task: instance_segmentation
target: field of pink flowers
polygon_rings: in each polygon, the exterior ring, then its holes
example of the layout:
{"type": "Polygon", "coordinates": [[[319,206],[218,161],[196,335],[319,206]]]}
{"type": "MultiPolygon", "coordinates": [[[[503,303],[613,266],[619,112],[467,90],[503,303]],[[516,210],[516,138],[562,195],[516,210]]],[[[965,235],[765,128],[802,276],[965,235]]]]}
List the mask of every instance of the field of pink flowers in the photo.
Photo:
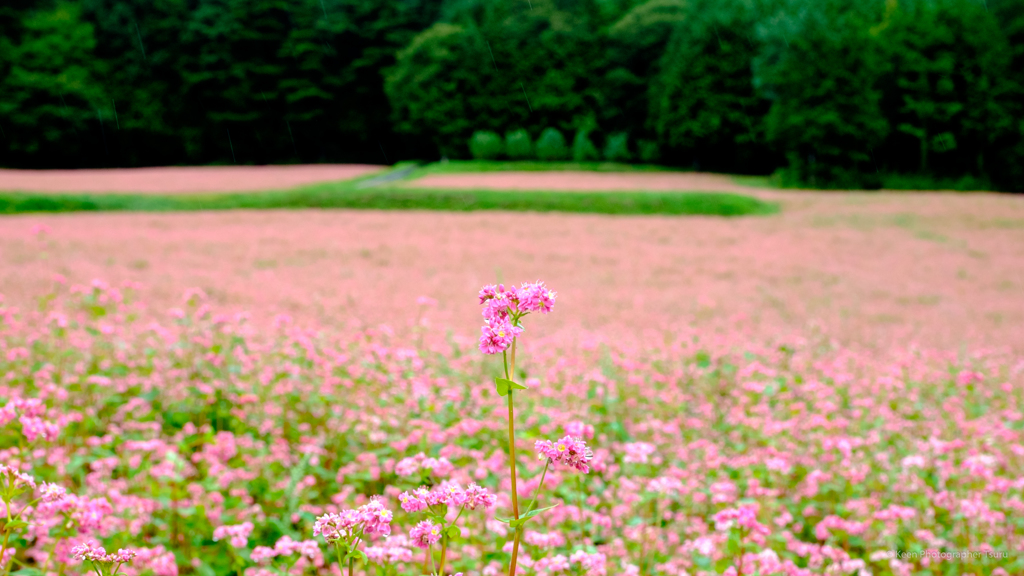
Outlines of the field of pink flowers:
{"type": "Polygon", "coordinates": [[[1021,356],[990,350],[948,354],[919,348],[867,354],[820,340],[746,341],[681,331],[638,347],[609,338],[571,347],[545,337],[547,320],[563,312],[549,288],[528,285],[517,293],[486,287],[480,297],[487,320],[481,339],[454,337],[420,323],[405,329],[338,330],[278,317],[270,329],[258,329],[243,315],[222,313],[201,290],[188,290],[165,315],[150,316],[137,286],[55,284],[32,309],[0,308],[0,364],[3,368],[0,492],[7,505],[3,528],[3,574],[195,575],[507,574],[514,555],[519,574],[555,575],[812,574],[1020,574],[1024,567],[1024,425],[1021,356]]]}
{"type": "Polygon", "coordinates": [[[0,221],[0,324],[0,576],[319,576],[508,575],[569,576],[1024,574],[1024,211],[1018,198],[999,196],[778,194],[785,207],[778,217],[737,219],[319,211],[25,216],[0,221]],[[550,287],[485,288],[497,276],[510,281],[545,279],[550,287]]]}

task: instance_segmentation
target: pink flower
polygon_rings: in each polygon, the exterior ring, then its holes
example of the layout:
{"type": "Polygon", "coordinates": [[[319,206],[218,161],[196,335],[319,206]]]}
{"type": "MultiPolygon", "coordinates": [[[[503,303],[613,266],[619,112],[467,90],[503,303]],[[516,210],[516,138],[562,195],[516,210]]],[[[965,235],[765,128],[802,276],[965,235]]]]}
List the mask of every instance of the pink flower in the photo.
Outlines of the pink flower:
{"type": "Polygon", "coordinates": [[[520,310],[532,312],[539,312],[543,314],[550,312],[553,307],[557,294],[546,287],[544,282],[539,281],[532,284],[524,283],[518,291],[519,305],[520,310]]]}
{"type": "Polygon", "coordinates": [[[626,453],[624,458],[624,462],[629,463],[647,463],[649,456],[653,454],[656,450],[655,446],[648,443],[638,442],[634,443],[629,443],[624,445],[624,449],[626,453]]]}
{"type": "Polygon", "coordinates": [[[734,525],[739,526],[750,533],[766,535],[771,531],[765,526],[759,523],[757,519],[757,507],[753,505],[742,505],[737,508],[732,508],[723,510],[715,514],[713,518],[716,524],[716,529],[724,531],[729,529],[734,525]]]}
{"type": "Polygon", "coordinates": [[[316,519],[313,529],[313,536],[322,535],[327,543],[332,544],[343,539],[347,540],[357,535],[359,526],[361,521],[359,514],[356,510],[345,510],[340,513],[328,513],[316,519]]]}
{"type": "Polygon", "coordinates": [[[39,491],[41,500],[47,503],[58,503],[66,497],[66,491],[63,487],[50,483],[43,483],[40,487],[39,491]]]}
{"type": "Polygon", "coordinates": [[[278,555],[275,549],[265,546],[256,546],[251,553],[251,558],[253,562],[262,563],[275,557],[278,555]]]}
{"type": "Polygon", "coordinates": [[[490,508],[496,505],[497,499],[496,495],[488,493],[486,489],[471,483],[465,492],[466,498],[465,507],[474,511],[477,507],[490,508]]]}
{"type": "Polygon", "coordinates": [[[569,561],[573,564],[579,564],[585,574],[602,575],[606,574],[606,556],[600,553],[590,554],[583,551],[577,551],[570,556],[569,561]]]}
{"type": "Polygon", "coordinates": [[[386,508],[381,498],[377,496],[373,496],[368,504],[361,506],[358,510],[362,524],[362,532],[367,535],[376,534],[384,536],[390,535],[391,531],[390,523],[393,517],[392,512],[386,508]]]}
{"type": "Polygon", "coordinates": [[[427,498],[429,497],[429,490],[424,487],[420,487],[412,492],[405,492],[400,495],[399,499],[402,509],[407,512],[412,513],[424,510],[428,508],[427,498]]]}
{"type": "Polygon", "coordinates": [[[480,338],[479,349],[486,354],[496,354],[504,351],[510,347],[515,337],[519,335],[523,330],[521,327],[513,326],[508,318],[496,318],[488,320],[486,324],[481,328],[482,334],[480,338]]]}
{"type": "Polygon", "coordinates": [[[368,559],[377,564],[393,564],[401,562],[413,562],[413,552],[407,547],[411,544],[405,536],[398,535],[392,537],[385,541],[374,546],[368,546],[365,550],[368,559]]]}
{"type": "Polygon", "coordinates": [[[354,510],[345,510],[339,513],[328,513],[316,519],[313,529],[314,536],[322,535],[327,543],[333,543],[339,540],[348,540],[366,535],[376,534],[386,536],[390,535],[391,531],[390,523],[393,517],[392,512],[387,509],[380,497],[374,496],[369,503],[354,510]]]}
{"type": "Polygon", "coordinates": [[[254,527],[251,522],[247,522],[237,525],[225,525],[218,527],[214,530],[213,537],[213,541],[219,541],[223,539],[230,539],[231,546],[238,548],[246,547],[248,543],[248,538],[254,527]]]}
{"type": "Polygon", "coordinates": [[[593,439],[595,430],[593,426],[579,421],[575,421],[566,424],[564,427],[565,435],[587,439],[593,439]]]}
{"type": "Polygon", "coordinates": [[[137,555],[134,551],[127,549],[119,549],[116,554],[108,554],[103,547],[99,546],[94,547],[87,544],[81,544],[71,548],[71,553],[76,560],[82,561],[86,560],[97,563],[128,563],[137,555]]]}
{"type": "Polygon", "coordinates": [[[81,544],[72,548],[71,552],[74,558],[81,561],[86,560],[97,562],[105,561],[107,556],[106,550],[102,547],[93,547],[86,544],[81,544]]]}
{"type": "Polygon", "coordinates": [[[432,545],[440,541],[442,526],[428,520],[424,520],[413,527],[410,531],[410,538],[414,545],[420,548],[428,548],[432,545]]]}
{"type": "Polygon", "coordinates": [[[518,289],[512,287],[507,289],[502,285],[488,285],[483,287],[478,295],[483,308],[482,313],[485,319],[479,346],[481,351],[486,354],[496,354],[505,350],[510,346],[513,340],[524,329],[517,323],[521,317],[531,312],[547,313],[552,309],[557,294],[546,288],[543,282],[525,283],[518,289]]]}
{"type": "Polygon", "coordinates": [[[564,465],[584,473],[589,473],[588,463],[593,457],[593,453],[582,439],[566,436],[557,441],[540,440],[535,443],[535,448],[541,458],[547,458],[550,462],[564,465]]]}

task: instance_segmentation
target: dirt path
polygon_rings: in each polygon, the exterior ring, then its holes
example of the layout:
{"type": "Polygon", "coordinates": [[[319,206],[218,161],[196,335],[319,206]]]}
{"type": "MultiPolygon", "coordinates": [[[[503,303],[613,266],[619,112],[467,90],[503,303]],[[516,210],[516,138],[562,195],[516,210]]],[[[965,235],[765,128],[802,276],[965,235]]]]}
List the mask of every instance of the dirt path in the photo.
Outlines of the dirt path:
{"type": "Polygon", "coordinates": [[[387,168],[381,165],[344,165],[219,166],[203,167],[167,167],[124,169],[66,170],[14,170],[0,169],[0,191],[26,191],[43,192],[177,194],[285,189],[301,185],[327,181],[349,179],[387,168]]]}

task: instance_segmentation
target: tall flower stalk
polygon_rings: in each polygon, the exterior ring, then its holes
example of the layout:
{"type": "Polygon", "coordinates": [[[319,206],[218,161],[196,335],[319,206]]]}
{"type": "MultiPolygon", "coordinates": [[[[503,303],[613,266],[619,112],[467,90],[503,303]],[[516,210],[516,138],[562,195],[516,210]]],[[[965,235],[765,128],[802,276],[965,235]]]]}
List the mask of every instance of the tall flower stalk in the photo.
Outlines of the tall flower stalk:
{"type": "Polygon", "coordinates": [[[496,378],[496,387],[499,395],[507,396],[508,410],[508,431],[513,517],[509,523],[515,527],[512,555],[508,575],[515,574],[522,529],[522,522],[518,502],[517,469],[515,447],[514,408],[514,391],[527,389],[515,381],[516,342],[518,337],[523,331],[522,318],[532,312],[548,313],[555,303],[556,293],[548,289],[543,282],[533,283],[525,283],[518,289],[514,287],[507,288],[503,285],[489,285],[482,288],[479,294],[485,320],[479,346],[481,351],[486,354],[502,353],[505,378],[496,378]]]}

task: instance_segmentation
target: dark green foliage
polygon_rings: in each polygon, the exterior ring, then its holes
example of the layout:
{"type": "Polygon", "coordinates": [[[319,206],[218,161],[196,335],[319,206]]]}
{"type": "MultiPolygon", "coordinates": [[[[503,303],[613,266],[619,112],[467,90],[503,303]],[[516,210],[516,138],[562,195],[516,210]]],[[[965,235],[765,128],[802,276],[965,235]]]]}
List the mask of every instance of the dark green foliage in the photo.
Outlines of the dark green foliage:
{"type": "Polygon", "coordinates": [[[39,161],[48,156],[62,158],[75,155],[91,147],[104,150],[102,122],[105,113],[109,122],[113,120],[105,95],[97,80],[99,62],[92,56],[96,43],[92,26],[82,20],[80,7],[72,3],[60,2],[52,8],[27,12],[21,27],[19,44],[11,45],[7,39],[0,40],[8,66],[7,75],[0,90],[0,114],[6,147],[14,154],[39,161]]]}
{"type": "Polygon", "coordinates": [[[469,142],[469,148],[473,158],[480,160],[492,160],[498,158],[503,153],[503,141],[499,135],[490,131],[477,131],[473,135],[469,142]]]}
{"type": "MultiPolygon", "coordinates": [[[[405,159],[468,158],[476,130],[506,135],[505,155],[522,160],[549,156],[546,143],[535,150],[529,137],[550,128],[574,137],[571,148],[552,157],[593,161],[598,141],[614,158],[748,174],[778,173],[782,181],[801,186],[877,187],[884,175],[903,174],[910,180],[985,183],[1010,191],[1024,188],[1024,0],[604,0],[401,0],[7,0],[0,5],[0,164],[11,167],[64,167],[295,162],[392,162],[405,159]],[[611,144],[627,132],[636,146],[611,144]]],[[[494,143],[475,150],[494,159],[494,143]]]]}
{"type": "Polygon", "coordinates": [[[640,140],[637,142],[638,156],[642,163],[655,163],[661,159],[660,149],[658,144],[656,141],[646,140],[640,140]]]}
{"type": "Polygon", "coordinates": [[[1006,41],[1009,51],[1009,63],[999,99],[1009,116],[1016,121],[1011,123],[1007,132],[997,137],[994,144],[995,152],[987,166],[987,171],[991,172],[998,185],[1005,189],[1024,192],[1024,0],[990,0],[988,4],[992,14],[999,26],[1001,35],[1006,41]]]}
{"type": "Polygon", "coordinates": [[[413,39],[412,44],[398,54],[398,63],[386,77],[386,90],[394,108],[395,129],[411,134],[432,136],[443,155],[464,157],[465,142],[482,112],[478,107],[485,103],[479,96],[485,89],[485,74],[478,73],[483,67],[486,58],[485,43],[478,29],[440,22],[413,39]]]}
{"type": "Polygon", "coordinates": [[[565,139],[557,129],[549,127],[544,130],[540,135],[536,143],[536,152],[537,156],[540,160],[549,161],[566,160],[569,156],[569,151],[566,145],[565,139]]]}
{"type": "Polygon", "coordinates": [[[1001,37],[996,19],[982,6],[970,0],[904,0],[892,15],[882,35],[885,47],[896,48],[889,57],[892,67],[883,85],[889,122],[899,133],[892,136],[884,152],[890,166],[897,169],[949,175],[984,170],[984,157],[992,155],[994,142],[1012,129],[1013,122],[1002,98],[996,97],[1008,88],[1006,80],[1010,58],[1009,47],[1001,37]]]}
{"type": "Polygon", "coordinates": [[[661,68],[651,85],[650,119],[660,142],[673,150],[675,154],[706,169],[739,172],[762,172],[768,170],[779,161],[767,149],[764,133],[764,118],[771,103],[755,90],[752,65],[760,47],[756,42],[755,29],[757,18],[752,0],[696,0],[688,3],[684,21],[676,27],[663,56],[661,68]]]}
{"type": "Polygon", "coordinates": [[[586,130],[578,130],[575,135],[572,147],[572,156],[574,161],[579,162],[589,162],[599,160],[600,156],[598,150],[591,140],[586,130]]]}
{"type": "Polygon", "coordinates": [[[629,131],[642,134],[647,133],[649,102],[648,88],[657,74],[658,62],[664,56],[666,44],[673,33],[690,15],[686,9],[687,3],[683,0],[650,0],[638,4],[623,15],[608,31],[609,40],[607,70],[603,76],[602,91],[604,104],[600,109],[600,119],[602,126],[611,131],[629,131]]]}
{"type": "Polygon", "coordinates": [[[881,92],[876,85],[886,66],[880,44],[868,32],[869,25],[877,15],[871,12],[874,3],[860,4],[855,10],[840,0],[821,0],[815,10],[807,10],[803,2],[791,1],[776,22],[760,26],[759,34],[765,45],[757,62],[755,82],[773,101],[765,121],[766,137],[776,148],[785,151],[788,161],[788,178],[816,186],[847,188],[880,187],[871,152],[882,143],[890,128],[881,110],[881,92]]]}
{"type": "Polygon", "coordinates": [[[522,129],[506,133],[505,144],[506,155],[510,158],[516,160],[522,160],[535,158],[534,153],[533,144],[531,139],[529,133],[522,129]]]}
{"type": "Polygon", "coordinates": [[[633,158],[628,146],[628,134],[621,132],[608,135],[603,153],[605,160],[613,162],[627,162],[633,158]]]}

